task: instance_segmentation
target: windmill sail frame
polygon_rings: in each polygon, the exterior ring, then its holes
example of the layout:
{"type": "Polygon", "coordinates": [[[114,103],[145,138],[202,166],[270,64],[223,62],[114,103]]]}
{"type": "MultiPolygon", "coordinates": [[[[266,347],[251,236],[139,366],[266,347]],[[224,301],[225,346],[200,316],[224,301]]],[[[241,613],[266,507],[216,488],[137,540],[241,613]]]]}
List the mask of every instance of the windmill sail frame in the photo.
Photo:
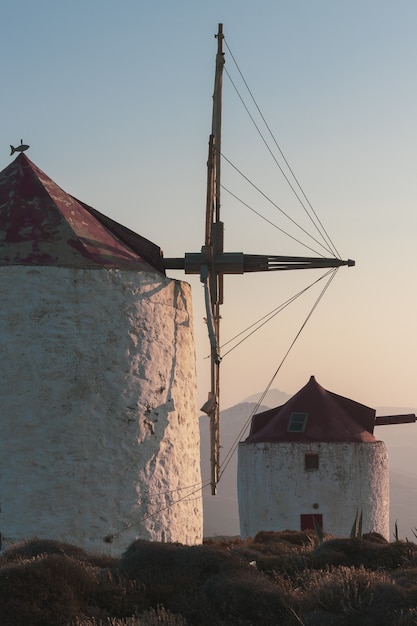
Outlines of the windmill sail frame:
{"type": "Polygon", "coordinates": [[[224,274],[242,274],[246,272],[275,271],[321,268],[336,268],[342,266],[354,266],[355,262],[349,259],[345,261],[338,258],[307,257],[247,254],[240,252],[224,252],[224,225],[220,218],[221,164],[221,138],[223,70],[225,62],[223,48],[223,24],[218,24],[217,47],[212,116],[212,127],[209,139],[207,170],[207,183],[205,229],[205,241],[200,253],[186,253],[182,258],[164,258],[164,269],[182,269],[187,274],[199,274],[204,287],[208,331],[211,349],[210,388],[208,399],[201,409],[210,418],[210,441],[211,493],[215,496],[220,476],[220,366],[221,362],[220,345],[220,307],[224,300],[223,279],[224,274]]]}

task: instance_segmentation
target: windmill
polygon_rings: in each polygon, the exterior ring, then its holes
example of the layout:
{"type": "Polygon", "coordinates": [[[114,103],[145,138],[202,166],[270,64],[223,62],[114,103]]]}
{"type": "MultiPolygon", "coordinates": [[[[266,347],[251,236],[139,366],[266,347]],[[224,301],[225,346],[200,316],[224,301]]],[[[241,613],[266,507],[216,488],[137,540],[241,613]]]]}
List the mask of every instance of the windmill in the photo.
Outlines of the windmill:
{"type": "Polygon", "coordinates": [[[216,495],[216,486],[220,477],[220,367],[221,362],[220,345],[220,307],[224,301],[223,278],[224,274],[242,274],[248,272],[261,272],[321,268],[336,268],[342,266],[354,266],[355,261],[336,258],[287,256],[247,254],[240,252],[224,252],[224,225],[220,218],[221,164],[222,84],[224,63],[223,40],[223,24],[218,25],[212,120],[212,128],[209,140],[207,168],[207,185],[205,235],[205,240],[200,253],[186,253],[182,258],[164,258],[164,268],[170,270],[184,270],[186,274],[199,274],[204,287],[208,333],[210,342],[211,384],[207,402],[200,409],[210,417],[210,438],[211,494],[216,495]]]}

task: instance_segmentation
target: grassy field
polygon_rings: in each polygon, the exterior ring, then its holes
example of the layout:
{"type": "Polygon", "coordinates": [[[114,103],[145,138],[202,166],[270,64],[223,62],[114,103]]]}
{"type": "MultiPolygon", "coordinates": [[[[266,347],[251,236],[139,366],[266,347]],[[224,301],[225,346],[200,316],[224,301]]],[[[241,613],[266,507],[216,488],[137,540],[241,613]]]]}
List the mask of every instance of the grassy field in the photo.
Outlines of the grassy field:
{"type": "Polygon", "coordinates": [[[324,541],[312,532],[263,532],[248,540],[233,539],[208,540],[201,546],[159,543],[137,540],[118,558],[88,553],[78,547],[53,541],[33,539],[8,549],[0,556],[0,626],[146,626],[150,625],[201,626],[236,626],[240,625],[279,626],[415,626],[417,622],[417,545],[408,541],[388,542],[376,534],[347,539],[325,537],[324,541]]]}

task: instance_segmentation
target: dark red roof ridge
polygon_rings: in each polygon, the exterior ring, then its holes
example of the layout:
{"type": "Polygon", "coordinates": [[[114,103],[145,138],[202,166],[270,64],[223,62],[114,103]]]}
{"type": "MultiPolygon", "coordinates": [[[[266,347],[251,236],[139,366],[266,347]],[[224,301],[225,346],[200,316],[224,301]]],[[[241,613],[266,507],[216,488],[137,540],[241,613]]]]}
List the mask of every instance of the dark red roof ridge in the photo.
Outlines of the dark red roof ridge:
{"type": "Polygon", "coordinates": [[[73,197],[60,187],[22,152],[0,174],[0,265],[49,265],[79,267],[103,267],[141,271],[155,271],[164,274],[161,248],[73,197]]]}
{"type": "Polygon", "coordinates": [[[375,422],[375,410],[364,405],[329,391],[320,386],[312,375],[309,382],[283,405],[255,415],[252,419],[251,429],[246,442],[251,443],[262,442],[374,442],[373,430],[375,422]],[[293,413],[308,413],[303,432],[288,432],[289,419],[293,413]]]}

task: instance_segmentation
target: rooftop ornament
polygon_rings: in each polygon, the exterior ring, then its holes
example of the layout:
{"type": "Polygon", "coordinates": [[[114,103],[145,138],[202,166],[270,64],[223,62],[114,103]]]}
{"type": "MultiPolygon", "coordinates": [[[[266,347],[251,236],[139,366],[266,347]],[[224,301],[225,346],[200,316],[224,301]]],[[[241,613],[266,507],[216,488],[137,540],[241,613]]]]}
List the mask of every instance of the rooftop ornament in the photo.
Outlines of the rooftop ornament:
{"type": "Polygon", "coordinates": [[[21,138],[21,144],[16,147],[15,147],[12,145],[10,145],[11,150],[10,155],[10,156],[14,154],[15,152],[19,152],[21,153],[29,149],[30,146],[27,144],[23,144],[23,140],[21,138]]]}

